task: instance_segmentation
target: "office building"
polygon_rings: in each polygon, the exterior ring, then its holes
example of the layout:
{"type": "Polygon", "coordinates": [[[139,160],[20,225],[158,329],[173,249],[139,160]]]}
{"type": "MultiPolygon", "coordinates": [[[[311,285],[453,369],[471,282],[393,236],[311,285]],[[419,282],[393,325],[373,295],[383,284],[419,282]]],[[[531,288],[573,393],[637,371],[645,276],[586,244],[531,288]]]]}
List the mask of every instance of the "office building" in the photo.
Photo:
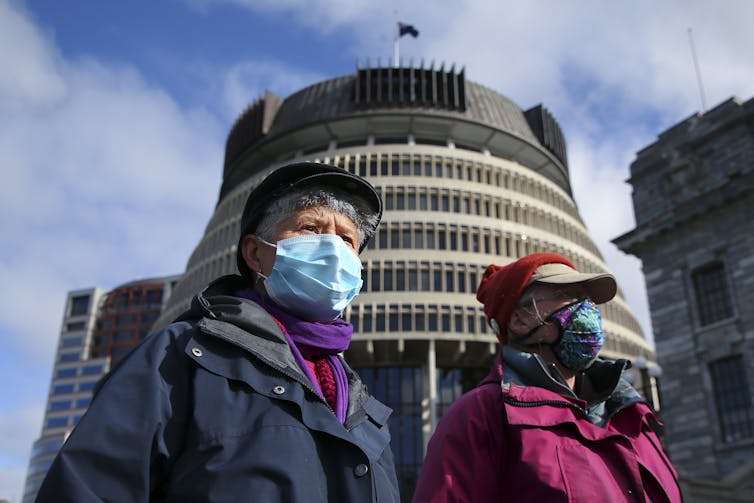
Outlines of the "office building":
{"type": "Polygon", "coordinates": [[[23,502],[32,503],[50,465],[61,446],[87,409],[99,381],[119,360],[148,335],[150,328],[159,315],[178,276],[172,276],[136,281],[122,285],[107,293],[98,288],[70,291],[67,297],[41,433],[33,445],[25,484],[23,502]]]}
{"type": "Polygon", "coordinates": [[[754,501],[754,309],[754,259],[751,251],[754,247],[754,102],[731,99],[706,112],[694,114],[660,134],[656,142],[639,151],[629,170],[637,228],[613,240],[621,249],[642,259],[658,360],[662,368],[663,420],[667,423],[665,439],[670,456],[681,473],[687,501],[754,501]]]}

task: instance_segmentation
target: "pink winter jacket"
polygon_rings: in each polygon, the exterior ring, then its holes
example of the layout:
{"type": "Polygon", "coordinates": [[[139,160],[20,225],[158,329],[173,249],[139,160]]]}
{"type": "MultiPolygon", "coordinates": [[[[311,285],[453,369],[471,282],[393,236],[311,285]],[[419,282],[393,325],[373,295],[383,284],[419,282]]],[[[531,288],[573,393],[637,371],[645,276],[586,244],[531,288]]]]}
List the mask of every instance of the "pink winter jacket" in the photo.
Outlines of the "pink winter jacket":
{"type": "Polygon", "coordinates": [[[675,470],[661,447],[659,439],[650,427],[650,421],[656,421],[650,408],[643,403],[633,403],[614,412],[603,428],[589,422],[581,409],[585,402],[534,386],[523,386],[507,382],[501,385],[503,366],[498,358],[487,378],[477,387],[454,402],[442,417],[430,442],[413,499],[413,503],[474,502],[650,502],[678,502],[682,500],[675,470]]]}

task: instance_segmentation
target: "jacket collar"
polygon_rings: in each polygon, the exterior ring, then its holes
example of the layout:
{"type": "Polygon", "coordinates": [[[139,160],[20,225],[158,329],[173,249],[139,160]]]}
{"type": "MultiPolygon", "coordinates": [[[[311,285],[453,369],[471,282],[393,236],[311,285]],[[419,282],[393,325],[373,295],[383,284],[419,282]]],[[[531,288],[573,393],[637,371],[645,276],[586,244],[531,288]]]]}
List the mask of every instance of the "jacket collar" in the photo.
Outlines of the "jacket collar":
{"type": "Polygon", "coordinates": [[[240,276],[230,275],[216,279],[195,296],[190,309],[178,317],[176,321],[199,320],[198,325],[202,332],[235,345],[255,355],[275,367],[298,369],[297,365],[283,334],[274,319],[260,306],[252,301],[236,296],[235,292],[248,286],[248,282],[240,276]]]}
{"type": "Polygon", "coordinates": [[[643,401],[638,393],[623,376],[623,371],[630,367],[629,360],[619,359],[614,361],[598,359],[580,375],[580,392],[577,396],[562,380],[559,374],[551,368],[539,355],[518,350],[509,346],[503,346],[502,353],[485,381],[492,380],[505,384],[514,384],[522,387],[533,386],[544,389],[573,401],[581,402],[590,422],[602,426],[611,417],[624,408],[643,401]]]}
{"type": "MultiPolygon", "coordinates": [[[[205,334],[234,345],[252,354],[270,366],[286,373],[294,373],[296,379],[308,387],[311,386],[308,379],[301,371],[280,328],[271,315],[259,305],[251,300],[236,296],[236,292],[250,287],[248,280],[238,275],[227,275],[213,281],[194,297],[190,309],[180,315],[176,321],[197,320],[198,327],[205,334]]],[[[341,357],[341,362],[346,373],[349,389],[347,416],[364,405],[369,396],[365,386],[357,375],[341,357]]]]}

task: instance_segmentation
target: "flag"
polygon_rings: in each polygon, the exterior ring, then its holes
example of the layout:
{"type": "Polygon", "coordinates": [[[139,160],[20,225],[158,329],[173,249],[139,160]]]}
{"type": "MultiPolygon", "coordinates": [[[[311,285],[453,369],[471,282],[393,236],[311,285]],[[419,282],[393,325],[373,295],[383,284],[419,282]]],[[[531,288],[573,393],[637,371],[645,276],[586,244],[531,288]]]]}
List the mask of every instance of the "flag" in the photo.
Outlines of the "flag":
{"type": "Polygon", "coordinates": [[[417,29],[412,25],[398,22],[399,32],[399,38],[407,34],[408,34],[415,38],[418,37],[419,33],[417,29]]]}

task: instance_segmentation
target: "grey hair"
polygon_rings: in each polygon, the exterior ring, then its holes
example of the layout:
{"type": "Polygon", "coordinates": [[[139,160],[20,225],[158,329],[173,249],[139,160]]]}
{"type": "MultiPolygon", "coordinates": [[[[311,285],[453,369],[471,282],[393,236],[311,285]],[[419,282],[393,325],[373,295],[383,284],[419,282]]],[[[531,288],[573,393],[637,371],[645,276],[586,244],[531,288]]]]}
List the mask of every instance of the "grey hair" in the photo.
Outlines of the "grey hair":
{"type": "Polygon", "coordinates": [[[360,248],[366,239],[372,235],[379,221],[379,216],[370,212],[366,212],[354,205],[348,200],[354,200],[354,195],[337,189],[319,190],[307,188],[291,192],[273,201],[267,208],[256,229],[255,234],[265,240],[271,241],[280,223],[298,211],[303,209],[317,207],[324,207],[343,215],[353,221],[357,229],[360,248]]]}

